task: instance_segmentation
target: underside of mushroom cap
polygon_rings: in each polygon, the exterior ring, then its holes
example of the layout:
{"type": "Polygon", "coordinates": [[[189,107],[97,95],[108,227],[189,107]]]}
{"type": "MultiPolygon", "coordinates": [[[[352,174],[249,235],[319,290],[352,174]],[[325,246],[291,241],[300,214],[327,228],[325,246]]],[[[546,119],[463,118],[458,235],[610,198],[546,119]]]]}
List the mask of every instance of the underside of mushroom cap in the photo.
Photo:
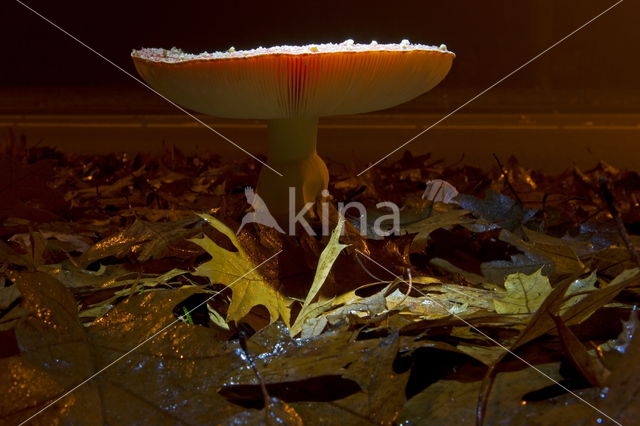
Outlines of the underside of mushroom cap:
{"type": "Polygon", "coordinates": [[[259,119],[273,119],[337,115],[368,112],[388,108],[408,101],[431,89],[441,81],[449,71],[455,55],[443,46],[412,45],[407,42],[396,44],[355,44],[347,42],[339,44],[323,44],[303,46],[282,46],[244,51],[215,52],[196,55],[184,53],[177,49],[142,49],[132,53],[136,68],[142,77],[155,89],[177,103],[199,112],[221,117],[259,119]]]}

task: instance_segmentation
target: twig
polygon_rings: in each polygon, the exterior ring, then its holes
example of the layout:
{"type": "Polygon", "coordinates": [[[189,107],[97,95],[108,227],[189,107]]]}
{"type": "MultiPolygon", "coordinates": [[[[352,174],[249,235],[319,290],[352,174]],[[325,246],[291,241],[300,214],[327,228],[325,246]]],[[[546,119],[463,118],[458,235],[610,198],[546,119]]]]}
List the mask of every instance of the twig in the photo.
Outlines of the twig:
{"type": "Polygon", "coordinates": [[[267,390],[266,385],[256,365],[253,357],[249,351],[247,346],[246,339],[246,335],[244,331],[240,330],[238,336],[240,345],[242,349],[245,354],[248,363],[252,369],[260,385],[264,401],[265,413],[265,417],[268,418],[270,417],[271,405],[271,398],[267,390]]]}
{"type": "Polygon", "coordinates": [[[357,262],[364,272],[373,279],[380,282],[385,282],[385,280],[383,280],[375,275],[364,265],[359,257],[359,254],[356,250],[355,254],[355,258],[357,262]]]}
{"type": "Polygon", "coordinates": [[[600,188],[603,197],[611,214],[613,217],[620,235],[633,260],[640,266],[640,256],[633,243],[627,231],[620,214],[615,204],[615,200],[612,192],[609,187],[609,182],[607,178],[602,175],[599,180],[600,188]]]}
{"type": "Polygon", "coordinates": [[[397,305],[398,306],[402,305],[409,296],[413,288],[413,284],[411,270],[410,268],[406,268],[406,272],[408,276],[408,288],[406,293],[403,298],[397,305]]]}
{"type": "Polygon", "coordinates": [[[503,166],[497,155],[494,153],[492,154],[497,163],[501,173],[505,178],[505,182],[507,186],[513,194],[516,201],[519,205],[522,205],[523,203],[515,189],[512,185],[509,179],[509,175],[503,166]]]}

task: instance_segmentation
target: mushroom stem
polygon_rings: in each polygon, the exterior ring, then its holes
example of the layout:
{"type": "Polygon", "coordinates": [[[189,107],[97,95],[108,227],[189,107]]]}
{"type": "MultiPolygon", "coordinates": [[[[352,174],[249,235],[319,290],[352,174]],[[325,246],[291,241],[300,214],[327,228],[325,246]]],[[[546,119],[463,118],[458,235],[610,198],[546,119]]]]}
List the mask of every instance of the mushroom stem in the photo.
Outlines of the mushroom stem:
{"type": "Polygon", "coordinates": [[[327,189],[328,181],[328,170],[324,162],[316,153],[318,117],[302,117],[296,118],[268,120],[268,137],[269,141],[268,158],[268,164],[284,175],[280,176],[265,168],[261,170],[256,191],[265,202],[270,212],[279,223],[286,224],[290,213],[289,198],[289,187],[295,187],[295,214],[308,202],[314,202],[323,189],[327,189]]]}

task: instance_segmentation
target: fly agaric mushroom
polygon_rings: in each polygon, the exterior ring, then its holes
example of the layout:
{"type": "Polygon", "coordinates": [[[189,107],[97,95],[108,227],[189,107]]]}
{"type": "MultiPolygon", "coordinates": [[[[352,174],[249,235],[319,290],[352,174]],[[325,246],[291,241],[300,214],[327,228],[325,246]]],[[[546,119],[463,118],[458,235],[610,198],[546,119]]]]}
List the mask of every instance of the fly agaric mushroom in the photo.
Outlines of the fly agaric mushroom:
{"type": "Polygon", "coordinates": [[[154,89],[178,104],[202,113],[229,118],[264,119],[268,125],[268,164],[284,176],[280,176],[265,168],[260,171],[257,192],[275,217],[281,219],[289,216],[289,187],[295,187],[296,209],[315,200],[328,183],[328,169],[316,152],[318,118],[322,116],[362,113],[388,108],[408,101],[436,86],[448,73],[455,55],[443,45],[439,47],[410,43],[405,39],[399,44],[355,44],[351,39],[339,44],[324,44],[301,46],[281,46],[241,51],[232,48],[225,52],[187,54],[178,49],[149,49],[133,50],[132,55],[137,71],[154,89]]]}

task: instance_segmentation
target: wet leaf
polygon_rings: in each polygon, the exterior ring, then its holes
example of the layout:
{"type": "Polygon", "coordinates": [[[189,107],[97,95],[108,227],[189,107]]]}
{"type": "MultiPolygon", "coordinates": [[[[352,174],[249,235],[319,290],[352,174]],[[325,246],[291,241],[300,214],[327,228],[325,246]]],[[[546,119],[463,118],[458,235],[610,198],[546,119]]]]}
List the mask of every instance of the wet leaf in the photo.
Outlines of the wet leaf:
{"type": "Polygon", "coordinates": [[[598,289],[594,286],[597,282],[597,277],[595,271],[585,278],[576,280],[568,287],[566,294],[567,300],[562,306],[560,310],[562,312],[584,299],[590,293],[598,289]]]}
{"type": "Polygon", "coordinates": [[[73,288],[91,287],[98,288],[104,288],[116,286],[117,281],[121,278],[132,274],[121,265],[108,265],[110,266],[101,265],[97,271],[83,269],[70,262],[65,262],[61,264],[46,265],[39,267],[39,270],[47,273],[63,283],[66,287],[73,288]]]}
{"type": "Polygon", "coordinates": [[[638,316],[638,311],[636,307],[634,307],[629,316],[628,320],[622,320],[622,330],[616,339],[606,342],[599,347],[605,351],[614,350],[621,353],[625,353],[633,340],[640,330],[640,319],[638,316]]]}
{"type": "Polygon", "coordinates": [[[458,310],[458,306],[449,302],[445,302],[435,299],[430,296],[420,297],[410,297],[396,289],[393,293],[386,297],[386,303],[387,309],[399,311],[402,314],[407,314],[414,315],[423,319],[432,319],[445,317],[458,310]]]}
{"type": "Polygon", "coordinates": [[[232,425],[250,425],[257,424],[269,426],[283,425],[286,426],[301,426],[304,424],[300,416],[293,407],[277,398],[272,397],[270,403],[269,409],[264,408],[261,410],[245,410],[227,419],[225,424],[232,425]]]}
{"type": "Polygon", "coordinates": [[[531,252],[526,254],[512,255],[510,261],[502,260],[489,261],[481,264],[481,270],[484,277],[488,282],[501,285],[509,275],[519,273],[528,274],[532,274],[539,270],[543,270],[549,271],[549,259],[531,252]]]}
{"type": "Polygon", "coordinates": [[[462,208],[473,213],[477,217],[485,219],[490,222],[494,223],[507,230],[513,232],[520,229],[523,224],[533,217],[536,212],[525,208],[514,200],[507,196],[491,190],[486,193],[486,198],[482,200],[470,195],[462,194],[458,195],[455,200],[462,208]]]}
{"type": "MultiPolygon", "coordinates": [[[[343,374],[346,370],[344,368],[378,346],[377,340],[358,341],[349,333],[342,333],[338,331],[331,331],[318,336],[300,341],[283,339],[274,345],[271,339],[262,339],[257,335],[251,338],[248,342],[249,349],[257,353],[255,361],[257,367],[266,384],[301,381],[308,378],[343,374]],[[262,351],[256,351],[252,344],[257,336],[261,345],[268,344],[262,351]]],[[[241,384],[259,385],[252,368],[247,365],[227,375],[224,381],[225,386],[241,384]]],[[[266,331],[276,323],[260,331],[266,331]]]]}
{"type": "Polygon", "coordinates": [[[8,287],[0,287],[0,310],[5,310],[15,302],[21,295],[19,289],[15,285],[8,287]]]}
{"type": "Polygon", "coordinates": [[[378,347],[364,355],[348,367],[344,377],[353,379],[358,383],[363,391],[335,403],[356,412],[375,424],[392,424],[396,419],[405,402],[404,390],[408,379],[408,372],[398,374],[393,371],[393,364],[399,349],[399,339],[397,334],[392,334],[386,338],[380,340],[378,347]]]}
{"type": "MultiPolygon", "coordinates": [[[[479,382],[460,382],[449,380],[442,380],[426,388],[422,393],[409,400],[400,415],[399,420],[400,424],[417,425],[450,425],[471,426],[475,425],[476,405],[479,388],[479,382]]],[[[525,425],[532,411],[536,414],[535,404],[523,404],[522,398],[527,393],[552,384],[550,380],[531,368],[519,371],[498,373],[495,388],[489,403],[485,425],[504,424],[525,425]]],[[[552,378],[557,380],[561,378],[558,372],[558,364],[549,364],[536,367],[552,378]]]]}
{"type": "MultiPolygon", "coordinates": [[[[160,276],[154,276],[150,277],[138,275],[131,279],[125,279],[113,281],[108,281],[100,288],[95,290],[96,293],[115,287],[111,296],[104,299],[97,303],[91,304],[79,314],[81,318],[86,319],[94,320],[100,317],[110,310],[115,302],[122,297],[127,297],[147,291],[150,289],[161,286],[167,286],[178,277],[186,273],[185,271],[175,269],[168,272],[160,276]]],[[[177,287],[182,287],[183,285],[178,283],[177,287]]]]}
{"type": "Polygon", "coordinates": [[[15,234],[8,240],[17,242],[19,244],[27,251],[31,250],[31,240],[33,239],[33,235],[36,234],[43,240],[51,239],[66,244],[69,252],[75,251],[80,252],[86,251],[89,247],[90,240],[86,237],[72,234],[47,230],[43,230],[36,233],[26,234],[28,233],[19,234],[15,234]]]}
{"type": "MultiPolygon", "coordinates": [[[[640,278],[626,240],[640,247],[640,173],[622,171],[604,164],[585,171],[574,168],[555,176],[530,170],[511,159],[490,172],[459,164],[451,167],[429,156],[403,155],[399,161],[383,163],[354,179],[361,166],[331,163],[330,203],[359,201],[367,208],[367,229],[389,209],[375,207],[382,200],[398,204],[404,236],[363,238],[349,222],[341,244],[304,235],[286,236],[261,226],[246,226],[235,241],[232,231],[248,208],[242,189],[257,182],[259,167],[253,160],[234,162],[201,152],[191,157],[169,146],[161,156],[142,154],[74,155],[10,141],[1,148],[4,181],[0,241],[0,423],[14,424],[94,371],[112,361],[198,301],[223,291],[171,329],[149,342],[43,414],[38,424],[321,424],[473,423],[474,400],[489,401],[486,424],[592,424],[600,415],[570,394],[556,396],[558,390],[532,369],[505,372],[525,365],[501,348],[502,344],[535,366],[560,358],[572,360],[566,379],[578,379],[576,369],[593,383],[604,383],[604,375],[593,362],[593,344],[611,374],[609,388],[580,390],[577,394],[632,424],[637,416],[635,359],[631,357],[638,321],[619,322],[640,296],[640,278]],[[233,336],[243,329],[249,336],[247,346],[268,378],[267,407],[255,374],[233,336]],[[503,288],[508,276],[540,274],[550,287],[519,292],[503,288]],[[613,221],[599,182],[606,178],[617,214],[613,221]],[[303,323],[293,339],[285,321],[294,313],[303,323]],[[280,250],[278,258],[234,284],[235,280],[280,250]],[[206,249],[187,240],[203,233],[210,238],[206,249]],[[213,213],[219,222],[208,224],[192,212],[213,213]],[[211,268],[204,276],[193,274],[198,265],[211,268]],[[454,188],[465,208],[455,204],[454,188]],[[496,313],[496,300],[508,313],[496,313]]],[[[557,366],[541,365],[542,370],[558,380],[557,366]]],[[[337,223],[337,211],[331,208],[331,223],[337,223]]]]}
{"type": "Polygon", "coordinates": [[[585,266],[577,257],[574,250],[569,243],[561,239],[548,236],[529,230],[522,230],[528,241],[521,240],[516,235],[504,230],[500,234],[500,239],[522,250],[530,256],[546,258],[544,271],[546,275],[553,273],[562,276],[585,272],[585,266]]]}
{"type": "Polygon", "coordinates": [[[603,365],[599,358],[589,354],[587,350],[580,341],[566,325],[559,316],[553,316],[553,318],[563,346],[565,354],[569,359],[573,365],[580,373],[591,385],[600,387],[606,384],[610,375],[610,371],[603,365]]]}
{"type": "Polygon", "coordinates": [[[97,260],[112,256],[121,257],[134,254],[139,262],[144,262],[148,260],[158,258],[170,249],[171,245],[196,233],[198,230],[191,227],[199,221],[195,215],[177,222],[148,222],[141,220],[137,220],[129,227],[101,241],[87,250],[77,261],[85,265],[97,260]]]}
{"type": "Polygon", "coordinates": [[[520,273],[509,275],[506,279],[504,284],[506,291],[505,296],[499,299],[494,299],[495,311],[500,314],[509,314],[532,313],[536,311],[542,304],[545,299],[551,292],[551,286],[547,277],[543,276],[540,269],[534,273],[530,275],[520,273]]]}
{"type": "Polygon", "coordinates": [[[487,346],[469,345],[460,344],[456,348],[460,351],[480,361],[484,364],[488,366],[492,365],[502,357],[506,351],[503,347],[495,346],[487,346]]]}
{"type": "Polygon", "coordinates": [[[373,424],[390,425],[396,419],[405,401],[404,390],[408,376],[406,373],[400,374],[394,373],[392,366],[398,350],[398,335],[392,335],[380,341],[377,347],[373,347],[345,369],[344,376],[357,381],[362,390],[345,398],[333,401],[329,405],[316,402],[299,402],[292,404],[306,424],[334,424],[338,418],[344,424],[373,424]]]}
{"type": "MultiPolygon", "coordinates": [[[[75,300],[62,284],[43,273],[22,273],[15,278],[23,296],[22,306],[33,314],[18,323],[15,332],[23,354],[0,360],[0,420],[16,425],[120,357],[126,352],[175,321],[172,310],[176,304],[198,290],[194,288],[156,292],[130,298],[87,329],[78,322],[75,300]]],[[[134,424],[143,419],[152,424],[205,423],[213,417],[221,419],[241,411],[210,390],[216,387],[215,378],[239,365],[235,358],[224,355],[217,333],[209,329],[176,323],[141,347],[47,409],[37,418],[40,424],[74,423],[79,424],[134,424]]]]}
{"type": "Polygon", "coordinates": [[[412,297],[404,294],[397,290],[386,297],[387,308],[399,311],[402,315],[416,315],[423,319],[433,319],[449,315],[469,315],[482,310],[493,310],[496,293],[487,290],[451,284],[440,284],[427,286],[419,291],[422,296],[418,297],[412,297]]]}
{"type": "MultiPolygon", "coordinates": [[[[340,217],[336,226],[332,232],[329,242],[320,255],[314,278],[311,286],[295,322],[291,328],[291,335],[295,336],[301,331],[306,321],[317,316],[318,312],[317,305],[312,304],[329,273],[336,259],[342,250],[349,245],[339,243],[339,239],[342,233],[344,223],[344,219],[340,217]]],[[[317,330],[319,327],[316,323],[313,328],[317,330]]]]}
{"type": "Polygon", "coordinates": [[[541,410],[540,414],[532,419],[537,424],[544,424],[544,419],[550,416],[566,424],[587,425],[595,423],[612,424],[611,418],[620,424],[634,424],[639,414],[637,399],[639,393],[638,384],[639,373],[638,369],[640,354],[638,347],[638,339],[634,338],[627,349],[616,362],[606,386],[600,389],[596,388],[590,395],[582,395],[593,408],[584,403],[568,407],[567,401],[576,400],[571,394],[563,398],[558,398],[553,407],[545,411],[541,410]]]}
{"type": "Polygon", "coordinates": [[[578,324],[590,317],[595,311],[608,303],[622,291],[629,286],[636,285],[640,282],[640,267],[634,269],[625,271],[613,280],[605,287],[590,293],[584,298],[563,312],[562,317],[568,325],[573,325],[578,324]]]}
{"type": "Polygon", "coordinates": [[[634,424],[637,420],[640,413],[640,408],[637,402],[640,391],[640,338],[636,335],[630,343],[623,356],[623,361],[613,370],[606,387],[604,390],[604,398],[600,398],[597,405],[602,411],[622,424],[634,424]]]}
{"type": "Polygon", "coordinates": [[[0,240],[0,262],[6,264],[17,265],[29,268],[30,269],[34,269],[35,267],[31,261],[27,256],[22,255],[18,253],[4,242],[0,240]]]}
{"type": "Polygon", "coordinates": [[[256,266],[252,261],[242,247],[233,231],[217,219],[209,215],[204,214],[200,216],[209,224],[228,238],[237,250],[233,252],[225,249],[218,245],[206,235],[201,238],[191,240],[211,255],[212,259],[198,266],[194,274],[207,277],[212,283],[220,283],[230,287],[232,292],[231,303],[228,310],[226,320],[238,322],[250,312],[253,307],[261,305],[268,309],[271,323],[281,318],[288,325],[290,320],[290,311],[289,307],[292,302],[278,292],[277,287],[278,283],[267,282],[258,270],[254,270],[256,266]]]}
{"type": "MultiPolygon", "coordinates": [[[[564,280],[556,285],[551,292],[531,318],[514,343],[509,346],[511,352],[552,330],[556,325],[551,317],[558,314],[565,299],[564,295],[575,280],[573,277],[564,280]]],[[[640,279],[640,270],[634,269],[623,273],[613,281],[609,286],[592,293],[568,309],[562,316],[563,321],[568,325],[579,324],[593,314],[593,312],[607,303],[626,287],[637,283],[640,279]]],[[[497,359],[487,372],[482,382],[477,410],[477,418],[479,422],[483,417],[497,371],[496,367],[508,353],[505,352],[503,356],[497,359]]]]}
{"type": "Polygon", "coordinates": [[[430,234],[437,229],[451,226],[463,223],[470,223],[474,219],[467,217],[468,211],[460,209],[455,209],[442,212],[434,210],[430,216],[415,222],[401,225],[401,231],[408,233],[417,233],[412,242],[411,247],[411,252],[418,252],[424,250],[427,244],[428,240],[430,234]]]}

